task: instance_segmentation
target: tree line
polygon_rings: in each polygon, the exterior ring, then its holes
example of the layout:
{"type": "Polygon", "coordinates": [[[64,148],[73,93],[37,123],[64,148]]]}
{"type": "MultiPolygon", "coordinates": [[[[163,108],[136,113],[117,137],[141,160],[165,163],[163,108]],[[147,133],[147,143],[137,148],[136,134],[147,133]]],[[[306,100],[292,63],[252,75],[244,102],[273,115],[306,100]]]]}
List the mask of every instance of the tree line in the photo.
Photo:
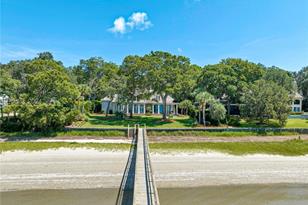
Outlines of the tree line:
{"type": "MultiPolygon", "coordinates": [[[[163,120],[167,119],[166,103],[168,96],[172,96],[180,105],[181,110],[205,126],[207,122],[218,123],[224,120],[227,124],[230,119],[231,104],[237,104],[240,108],[241,117],[260,121],[262,123],[271,118],[278,119],[282,127],[286,122],[290,109],[290,105],[293,95],[298,91],[304,94],[306,109],[308,94],[308,66],[296,73],[292,73],[277,67],[268,67],[245,60],[234,58],[223,59],[219,63],[202,67],[191,63],[189,58],[172,54],[167,52],[155,51],[143,56],[131,55],[125,57],[121,65],[106,61],[99,57],[94,57],[80,61],[78,65],[65,67],[62,62],[54,59],[51,53],[47,52],[39,53],[37,57],[25,60],[11,61],[5,64],[0,64],[0,95],[9,97],[10,103],[1,110],[1,130],[19,129],[26,130],[43,130],[60,128],[77,120],[83,120],[86,112],[100,111],[101,98],[107,97],[112,100],[117,95],[118,102],[132,106],[134,101],[140,99],[146,99],[155,94],[159,95],[163,102],[163,120]]],[[[131,118],[134,113],[130,112],[131,118]]]]}

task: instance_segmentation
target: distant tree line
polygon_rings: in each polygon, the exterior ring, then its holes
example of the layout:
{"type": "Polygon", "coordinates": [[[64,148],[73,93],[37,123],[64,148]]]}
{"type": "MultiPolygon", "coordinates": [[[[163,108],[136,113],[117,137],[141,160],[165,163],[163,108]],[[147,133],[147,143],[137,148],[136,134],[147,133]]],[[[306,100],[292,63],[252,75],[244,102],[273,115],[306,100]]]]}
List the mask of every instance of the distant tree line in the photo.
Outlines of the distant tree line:
{"type": "MultiPolygon", "coordinates": [[[[119,102],[132,106],[134,100],[148,98],[153,94],[160,95],[163,101],[163,120],[168,119],[166,105],[168,96],[172,96],[178,102],[183,113],[189,115],[201,124],[205,125],[209,122],[218,124],[222,122],[231,123],[230,116],[231,104],[236,104],[240,107],[241,117],[253,120],[257,120],[263,123],[267,120],[273,118],[278,120],[282,127],[286,122],[290,109],[290,104],[293,96],[297,90],[305,96],[305,108],[308,109],[308,66],[295,74],[276,67],[268,67],[241,59],[231,58],[224,59],[217,64],[202,67],[192,64],[187,57],[174,55],[168,52],[156,51],[142,56],[132,55],[125,57],[121,65],[106,61],[99,57],[94,57],[84,60],[80,60],[80,64],[70,67],[66,67],[59,61],[55,60],[50,52],[39,53],[37,57],[33,59],[14,61],[4,64],[0,64],[0,95],[9,97],[10,104],[1,109],[1,130],[44,130],[61,128],[77,120],[83,120],[85,112],[99,112],[102,98],[107,97],[112,100],[117,94],[119,102]]],[[[134,115],[130,111],[130,116],[134,115]]]]}

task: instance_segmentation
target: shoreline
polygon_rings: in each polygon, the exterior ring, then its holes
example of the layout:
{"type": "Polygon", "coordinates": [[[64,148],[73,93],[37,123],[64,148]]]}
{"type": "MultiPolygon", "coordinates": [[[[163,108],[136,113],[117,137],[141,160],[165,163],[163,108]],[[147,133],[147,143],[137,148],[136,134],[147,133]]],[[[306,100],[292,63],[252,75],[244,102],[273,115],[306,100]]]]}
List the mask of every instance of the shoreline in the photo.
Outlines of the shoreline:
{"type": "MultiPolygon", "coordinates": [[[[308,184],[308,155],[300,156],[285,156],[261,154],[257,154],[238,156],[217,152],[199,152],[183,153],[176,152],[172,153],[152,153],[151,156],[156,181],[159,188],[179,188],[230,185],[259,184],[308,184]]],[[[91,149],[78,148],[74,149],[61,148],[56,150],[53,149],[33,152],[23,151],[5,152],[0,154],[1,162],[0,170],[1,174],[0,181],[1,187],[0,191],[47,189],[67,189],[118,188],[121,180],[128,154],[128,150],[116,151],[106,151],[91,149]]]]}

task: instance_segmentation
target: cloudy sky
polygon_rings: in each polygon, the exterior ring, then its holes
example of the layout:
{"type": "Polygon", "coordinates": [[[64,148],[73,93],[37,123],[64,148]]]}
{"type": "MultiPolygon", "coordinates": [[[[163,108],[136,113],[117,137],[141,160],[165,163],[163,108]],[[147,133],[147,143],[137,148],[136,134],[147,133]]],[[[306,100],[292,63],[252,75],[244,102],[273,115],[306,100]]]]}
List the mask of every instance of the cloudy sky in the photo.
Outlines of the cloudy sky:
{"type": "Polygon", "coordinates": [[[1,0],[1,63],[5,63],[9,60],[31,58],[41,51],[50,51],[67,66],[77,64],[79,60],[95,56],[100,56],[107,60],[120,64],[125,56],[131,54],[143,55],[153,50],[161,50],[189,57],[193,63],[203,65],[216,63],[227,57],[237,57],[261,63],[267,66],[275,65],[285,69],[295,71],[308,64],[308,0],[302,0],[119,0],[115,1],[105,0],[64,0],[60,1],[50,0],[1,0]]]}

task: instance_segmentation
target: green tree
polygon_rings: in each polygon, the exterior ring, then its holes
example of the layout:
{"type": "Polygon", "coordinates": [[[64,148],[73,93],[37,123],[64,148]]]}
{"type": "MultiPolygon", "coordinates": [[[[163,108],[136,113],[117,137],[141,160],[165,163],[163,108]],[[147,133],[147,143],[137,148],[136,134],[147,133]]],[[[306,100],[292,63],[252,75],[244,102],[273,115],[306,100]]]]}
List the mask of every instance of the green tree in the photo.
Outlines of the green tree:
{"type": "Polygon", "coordinates": [[[210,92],[212,94],[217,98],[222,99],[227,101],[228,109],[228,115],[230,115],[230,107],[231,101],[236,102],[238,102],[238,98],[240,93],[239,89],[239,85],[241,85],[241,82],[238,82],[238,74],[230,65],[220,64],[214,64],[216,65],[211,65],[205,66],[201,75],[199,82],[199,87],[210,92]]]}
{"type": "Polygon", "coordinates": [[[77,87],[69,81],[68,75],[67,77],[64,72],[59,71],[55,69],[53,70],[41,71],[29,76],[29,94],[28,101],[34,103],[44,102],[45,103],[51,103],[55,101],[60,101],[64,103],[71,102],[77,100],[80,94],[77,87]]]}
{"type": "Polygon", "coordinates": [[[102,58],[98,57],[91,57],[91,58],[84,60],[85,59],[80,60],[80,61],[79,65],[75,66],[72,68],[72,72],[76,77],[77,83],[80,84],[87,84],[87,85],[91,90],[89,97],[90,100],[94,100],[98,98],[97,93],[99,85],[99,82],[105,73],[104,68],[108,63],[103,60],[102,58]]]}
{"type": "Polygon", "coordinates": [[[53,53],[47,52],[41,52],[43,53],[38,53],[38,59],[45,60],[54,60],[54,58],[52,54],[53,53]]]}
{"type": "Polygon", "coordinates": [[[294,78],[293,78],[291,73],[274,66],[267,69],[263,77],[264,80],[267,81],[271,81],[284,88],[290,93],[294,93],[295,89],[294,78]]]}
{"type": "Polygon", "coordinates": [[[201,123],[201,118],[200,109],[202,112],[202,122],[205,127],[206,125],[205,113],[206,109],[207,103],[211,103],[214,102],[214,96],[207,92],[201,92],[196,95],[196,99],[199,104],[199,123],[201,123]]]}
{"type": "Polygon", "coordinates": [[[119,100],[120,101],[129,105],[129,109],[130,117],[134,116],[133,115],[133,101],[137,100],[146,96],[148,96],[149,92],[149,86],[148,88],[149,83],[148,76],[148,65],[144,58],[139,56],[127,56],[123,61],[123,62],[120,68],[120,72],[122,80],[123,85],[123,89],[120,89],[118,94],[119,100]]]}
{"type": "Polygon", "coordinates": [[[301,93],[302,94],[304,98],[303,103],[303,107],[304,111],[307,111],[308,109],[308,66],[305,67],[304,67],[297,73],[296,74],[296,80],[298,88],[299,93],[301,93]]]}
{"type": "Polygon", "coordinates": [[[307,98],[308,96],[308,66],[304,67],[297,73],[296,79],[299,91],[303,93],[304,97],[307,98]]]}
{"type": "Polygon", "coordinates": [[[226,110],[223,104],[214,101],[214,103],[213,101],[209,108],[210,115],[212,119],[217,120],[219,124],[221,120],[225,119],[226,114],[226,110]]]}
{"type": "Polygon", "coordinates": [[[173,55],[169,53],[160,51],[154,51],[144,57],[148,63],[149,69],[149,78],[150,86],[154,93],[158,94],[161,98],[163,103],[163,119],[166,120],[167,118],[167,111],[166,107],[167,101],[168,96],[175,95],[181,93],[183,96],[183,91],[189,93],[195,85],[195,80],[193,77],[195,67],[191,66],[189,59],[183,56],[179,56],[173,55]]]}
{"type": "Polygon", "coordinates": [[[109,111],[111,102],[113,101],[115,97],[122,93],[125,88],[125,83],[124,85],[125,80],[121,74],[119,69],[117,65],[113,64],[109,63],[111,64],[106,65],[104,70],[105,74],[100,80],[98,88],[98,95],[102,98],[106,97],[110,99],[110,101],[108,101],[108,103],[105,115],[108,116],[109,111]]]}
{"type": "Polygon", "coordinates": [[[290,107],[291,99],[288,91],[284,88],[271,81],[259,80],[252,85],[248,88],[246,88],[244,94],[242,98],[243,104],[241,107],[241,114],[251,120],[257,120],[261,123],[263,123],[271,118],[278,119],[281,126],[285,125],[288,115],[290,111],[290,107]]]}
{"type": "Polygon", "coordinates": [[[184,100],[179,103],[179,108],[182,109],[182,114],[187,115],[189,111],[194,109],[194,107],[193,103],[189,100],[184,100]]]}
{"type": "Polygon", "coordinates": [[[1,128],[10,131],[20,128],[22,129],[41,130],[59,128],[72,122],[78,115],[78,110],[76,107],[76,102],[80,95],[76,85],[71,82],[63,65],[52,58],[47,56],[43,57],[42,55],[31,60],[19,61],[12,61],[7,64],[1,66],[1,73],[4,72],[0,77],[5,79],[1,85],[1,92],[9,93],[10,99],[10,104],[5,107],[5,111],[17,113],[16,118],[7,118],[6,122],[1,122],[1,128]]]}

